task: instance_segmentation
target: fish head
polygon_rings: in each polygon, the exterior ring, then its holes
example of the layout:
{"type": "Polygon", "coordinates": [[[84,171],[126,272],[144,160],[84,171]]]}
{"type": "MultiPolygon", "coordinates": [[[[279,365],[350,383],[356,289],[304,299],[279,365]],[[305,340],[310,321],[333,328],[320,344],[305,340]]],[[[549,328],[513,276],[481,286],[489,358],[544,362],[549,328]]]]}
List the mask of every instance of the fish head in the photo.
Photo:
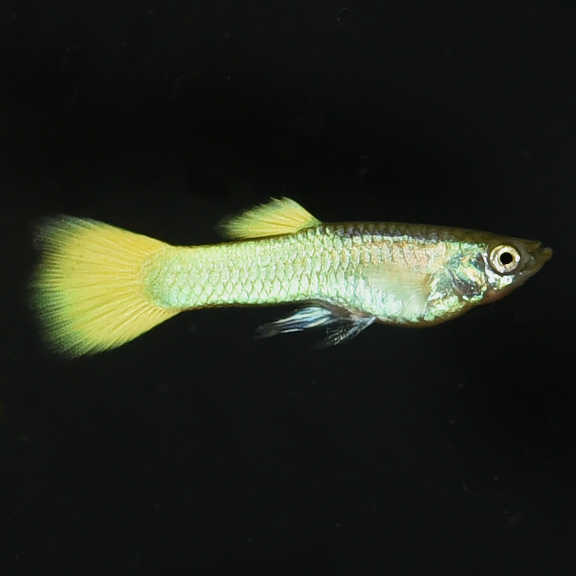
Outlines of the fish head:
{"type": "Polygon", "coordinates": [[[487,288],[484,299],[484,303],[493,302],[503,297],[521,285],[527,280],[538,272],[541,268],[552,256],[552,250],[546,247],[542,247],[540,242],[515,238],[496,238],[487,244],[486,249],[483,253],[487,284],[487,288]]]}

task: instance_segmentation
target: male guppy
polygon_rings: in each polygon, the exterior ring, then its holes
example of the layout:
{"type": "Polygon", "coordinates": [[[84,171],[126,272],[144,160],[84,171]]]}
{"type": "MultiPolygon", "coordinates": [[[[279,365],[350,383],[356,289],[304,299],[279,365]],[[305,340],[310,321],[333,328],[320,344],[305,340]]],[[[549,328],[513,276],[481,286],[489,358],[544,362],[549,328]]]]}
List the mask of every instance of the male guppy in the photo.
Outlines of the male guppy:
{"type": "Polygon", "coordinates": [[[327,344],[336,344],[356,335],[374,321],[405,326],[428,326],[451,319],[473,307],[499,299],[534,275],[551,256],[553,251],[533,241],[456,228],[378,222],[322,223],[290,198],[272,200],[225,222],[220,231],[232,241],[214,245],[179,247],[92,220],[64,216],[49,220],[38,232],[43,254],[32,284],[34,306],[38,312],[48,344],[59,353],[73,357],[118,347],[183,310],[234,305],[266,305],[303,302],[304,306],[286,318],[258,328],[263,336],[321,326],[327,327],[327,344]]]}

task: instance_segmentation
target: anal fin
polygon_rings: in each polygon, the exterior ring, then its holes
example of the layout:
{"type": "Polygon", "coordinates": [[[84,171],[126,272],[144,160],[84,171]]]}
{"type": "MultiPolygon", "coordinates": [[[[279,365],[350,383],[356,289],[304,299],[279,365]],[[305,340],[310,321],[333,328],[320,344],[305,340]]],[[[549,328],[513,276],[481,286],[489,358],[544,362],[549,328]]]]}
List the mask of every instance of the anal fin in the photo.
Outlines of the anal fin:
{"type": "Polygon", "coordinates": [[[327,333],[323,342],[317,347],[320,348],[328,348],[350,340],[356,337],[361,332],[369,326],[375,321],[375,317],[370,316],[366,317],[357,317],[353,319],[343,319],[327,329],[327,333]]]}
{"type": "Polygon", "coordinates": [[[278,334],[294,332],[315,328],[327,327],[326,339],[317,347],[322,348],[334,346],[355,337],[364,329],[374,322],[375,318],[371,316],[357,316],[350,314],[344,315],[325,307],[316,305],[311,305],[300,309],[284,318],[259,326],[255,337],[262,338],[274,336],[278,334]]]}

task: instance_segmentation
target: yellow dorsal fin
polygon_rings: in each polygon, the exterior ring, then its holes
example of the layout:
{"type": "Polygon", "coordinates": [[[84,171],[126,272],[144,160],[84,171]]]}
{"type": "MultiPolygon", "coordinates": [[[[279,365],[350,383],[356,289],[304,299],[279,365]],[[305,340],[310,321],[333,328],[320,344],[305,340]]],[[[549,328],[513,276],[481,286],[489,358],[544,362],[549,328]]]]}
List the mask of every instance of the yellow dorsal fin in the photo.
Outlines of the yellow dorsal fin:
{"type": "Polygon", "coordinates": [[[317,226],[321,223],[298,203],[291,199],[284,197],[280,199],[272,198],[269,202],[250,209],[219,224],[218,229],[223,236],[232,239],[247,239],[295,233],[301,230],[317,226]]]}

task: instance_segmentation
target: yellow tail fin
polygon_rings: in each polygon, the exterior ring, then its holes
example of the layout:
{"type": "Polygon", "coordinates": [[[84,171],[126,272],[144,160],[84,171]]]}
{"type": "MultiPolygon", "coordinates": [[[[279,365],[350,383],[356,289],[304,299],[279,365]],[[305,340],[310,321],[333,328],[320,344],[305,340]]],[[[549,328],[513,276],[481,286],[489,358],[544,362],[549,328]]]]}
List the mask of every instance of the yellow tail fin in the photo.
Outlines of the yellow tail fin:
{"type": "Polygon", "coordinates": [[[72,357],[95,353],[122,345],[167,319],[177,314],[180,310],[166,309],[154,304],[147,295],[143,274],[145,264],[168,247],[165,243],[92,220],[62,216],[49,221],[40,228],[38,238],[43,254],[32,283],[32,303],[38,313],[48,345],[57,352],[72,357]]]}

